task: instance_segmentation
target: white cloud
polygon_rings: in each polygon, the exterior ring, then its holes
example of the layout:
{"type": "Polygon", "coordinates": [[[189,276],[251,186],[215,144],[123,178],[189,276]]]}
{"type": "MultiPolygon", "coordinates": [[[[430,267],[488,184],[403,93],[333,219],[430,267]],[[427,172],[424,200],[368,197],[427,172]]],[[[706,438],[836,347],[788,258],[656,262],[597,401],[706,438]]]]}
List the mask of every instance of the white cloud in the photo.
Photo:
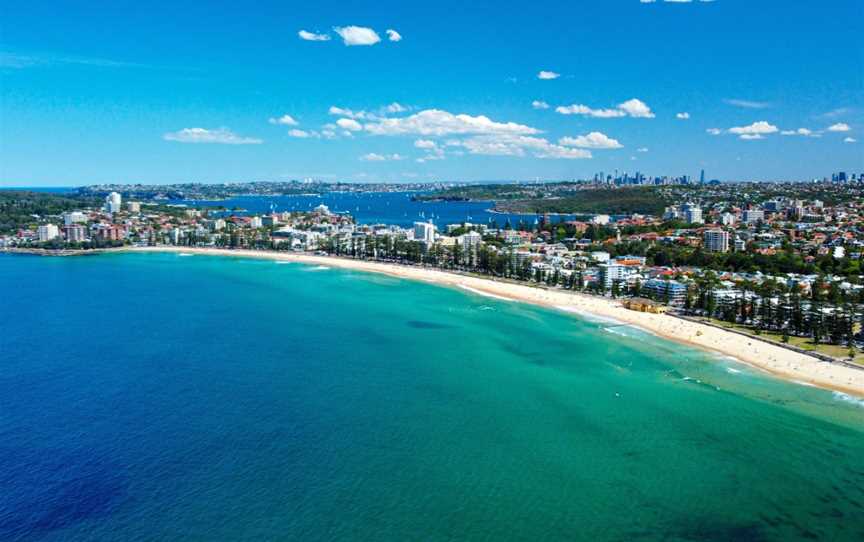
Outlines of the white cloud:
{"type": "Polygon", "coordinates": [[[785,130],[781,131],[781,135],[790,136],[818,137],[822,135],[817,132],[813,132],[812,130],[805,128],[800,128],[796,130],[785,130]]]}
{"type": "Polygon", "coordinates": [[[760,140],[765,139],[763,135],[757,133],[755,134],[746,133],[740,135],[739,138],[743,140],[760,140]]]}
{"type": "Polygon", "coordinates": [[[299,123],[290,115],[286,114],[278,118],[272,117],[268,119],[269,124],[274,124],[292,126],[297,126],[299,123]]]}
{"type": "Polygon", "coordinates": [[[239,136],[225,127],[216,129],[192,128],[185,128],[178,131],[164,134],[163,139],[170,141],[185,143],[211,143],[240,145],[245,144],[260,144],[264,141],[257,138],[243,137],[239,136]]]}
{"type": "Polygon", "coordinates": [[[577,104],[556,107],[556,112],[565,115],[580,115],[597,118],[618,118],[628,116],[635,118],[653,118],[656,116],[647,105],[639,99],[634,98],[620,104],[615,109],[594,109],[585,105],[577,104]]]}
{"type": "Polygon", "coordinates": [[[829,127],[828,126],[828,131],[835,132],[846,132],[851,131],[851,127],[845,123],[837,123],[829,127]]]}
{"type": "Polygon", "coordinates": [[[395,161],[402,160],[405,158],[398,154],[387,154],[369,153],[360,157],[360,160],[365,161],[395,161]]]}
{"type": "Polygon", "coordinates": [[[291,129],[288,133],[289,137],[302,138],[308,138],[313,136],[314,134],[307,131],[298,129],[291,129]]]}
{"type": "MultiPolygon", "coordinates": [[[[746,126],[729,128],[729,133],[740,135],[742,136],[747,135],[764,135],[778,132],[778,128],[765,121],[758,121],[746,126]]],[[[756,139],[754,138],[746,138],[742,137],[742,139],[756,139]]]]}
{"type": "Polygon", "coordinates": [[[402,105],[397,102],[394,102],[382,108],[385,113],[400,113],[405,112],[409,110],[408,108],[402,105]]]}
{"type": "Polygon", "coordinates": [[[634,98],[623,103],[618,106],[621,110],[625,112],[630,116],[636,118],[654,118],[655,116],[647,105],[639,99],[634,98]]]}
{"type": "Polygon", "coordinates": [[[543,80],[553,80],[559,78],[560,74],[553,71],[542,70],[537,74],[537,78],[543,80]]]}
{"type": "Polygon", "coordinates": [[[396,31],[392,29],[387,29],[386,31],[389,41],[394,42],[398,42],[402,40],[402,36],[396,31]]]}
{"type": "Polygon", "coordinates": [[[537,109],[544,110],[550,108],[549,104],[544,101],[536,100],[535,99],[532,103],[532,108],[537,109]]]}
{"type": "Polygon", "coordinates": [[[437,148],[437,143],[431,140],[425,139],[419,139],[414,142],[414,147],[421,149],[433,149],[437,148]]]}
{"type": "Polygon", "coordinates": [[[637,152],[644,153],[650,152],[649,151],[649,149],[645,147],[642,147],[637,149],[637,152]]]}
{"type": "Polygon", "coordinates": [[[618,140],[610,138],[604,134],[599,132],[592,132],[586,135],[582,135],[575,137],[564,137],[558,140],[560,145],[573,147],[596,149],[618,149],[623,147],[618,140]]]}
{"type": "Polygon", "coordinates": [[[362,110],[353,110],[336,106],[331,106],[327,112],[331,115],[336,115],[353,119],[364,120],[378,120],[382,117],[391,114],[407,112],[411,109],[397,102],[393,102],[389,104],[381,107],[374,112],[362,110]]]}
{"type": "Polygon", "coordinates": [[[407,117],[379,119],[375,122],[364,125],[365,130],[374,135],[397,135],[410,134],[432,136],[444,136],[458,134],[519,134],[523,135],[541,133],[537,129],[511,122],[502,123],[493,121],[484,115],[472,116],[465,114],[454,114],[443,110],[431,109],[418,112],[407,117]]]}
{"type": "Polygon", "coordinates": [[[843,141],[845,143],[855,143],[858,141],[854,138],[850,137],[846,137],[843,141]]]}
{"type": "Polygon", "coordinates": [[[300,30],[297,35],[302,39],[308,41],[327,41],[331,40],[331,36],[327,34],[321,34],[317,33],[309,32],[305,30],[300,30]]]}
{"type": "Polygon", "coordinates": [[[718,128],[709,128],[705,131],[711,135],[720,135],[722,132],[722,130],[718,128]]]}
{"type": "Polygon", "coordinates": [[[743,108],[754,109],[762,109],[770,107],[772,105],[770,103],[747,100],[737,99],[724,99],[723,102],[729,105],[743,108]]]}
{"type": "Polygon", "coordinates": [[[687,112],[681,112],[676,114],[676,118],[682,120],[686,120],[690,119],[690,114],[687,112]]]}
{"type": "Polygon", "coordinates": [[[581,115],[598,118],[614,118],[627,116],[624,112],[618,109],[593,109],[587,106],[580,104],[574,104],[569,106],[560,106],[556,107],[555,111],[560,114],[567,115],[581,115]]]}
{"type": "Polygon", "coordinates": [[[348,26],[344,27],[335,27],[334,31],[343,39],[343,43],[347,46],[369,46],[379,43],[381,40],[380,36],[371,28],[354,26],[348,26]]]}
{"type": "Polygon", "coordinates": [[[341,118],[336,121],[336,123],[338,126],[346,130],[353,131],[358,131],[363,129],[362,125],[354,119],[346,118],[341,118]]]}
{"type": "Polygon", "coordinates": [[[510,156],[521,157],[529,153],[536,158],[549,159],[585,159],[593,157],[587,150],[556,145],[543,138],[510,134],[496,134],[494,135],[480,135],[468,138],[462,141],[447,141],[448,145],[458,145],[464,147],[471,154],[479,155],[510,156]]]}
{"type": "Polygon", "coordinates": [[[367,118],[369,114],[365,111],[355,111],[348,109],[335,106],[331,106],[327,112],[331,115],[336,115],[356,119],[363,119],[367,118]]]}

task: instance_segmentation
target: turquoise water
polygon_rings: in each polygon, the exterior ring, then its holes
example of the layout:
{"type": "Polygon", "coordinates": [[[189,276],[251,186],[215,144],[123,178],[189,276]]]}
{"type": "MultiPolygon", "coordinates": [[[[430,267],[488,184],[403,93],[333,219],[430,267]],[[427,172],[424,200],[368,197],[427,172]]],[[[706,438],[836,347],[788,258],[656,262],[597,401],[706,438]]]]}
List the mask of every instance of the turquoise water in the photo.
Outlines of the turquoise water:
{"type": "Polygon", "coordinates": [[[169,254],[126,254],[60,258],[0,255],[3,322],[0,349],[0,540],[860,540],[864,535],[864,403],[842,395],[767,378],[732,361],[655,338],[640,331],[450,289],[374,275],[296,264],[169,254]]]}

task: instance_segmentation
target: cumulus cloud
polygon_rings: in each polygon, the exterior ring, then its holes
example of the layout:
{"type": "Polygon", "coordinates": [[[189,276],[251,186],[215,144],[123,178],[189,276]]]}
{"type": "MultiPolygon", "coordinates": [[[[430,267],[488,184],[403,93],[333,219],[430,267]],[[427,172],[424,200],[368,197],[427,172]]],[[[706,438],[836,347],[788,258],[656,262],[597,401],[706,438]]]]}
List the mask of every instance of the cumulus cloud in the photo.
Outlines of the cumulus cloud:
{"type": "Polygon", "coordinates": [[[623,103],[618,106],[619,108],[630,116],[636,118],[654,118],[655,116],[647,105],[639,99],[634,98],[623,103]]]}
{"type": "Polygon", "coordinates": [[[682,120],[686,120],[690,119],[690,114],[687,112],[680,112],[676,114],[676,118],[682,120]]]}
{"type": "Polygon", "coordinates": [[[437,148],[437,143],[431,140],[425,139],[419,139],[414,142],[414,147],[421,149],[432,149],[437,148]]]}
{"type": "Polygon", "coordinates": [[[507,134],[473,136],[461,141],[448,141],[448,145],[457,145],[466,149],[470,154],[481,155],[522,157],[529,154],[537,158],[546,159],[586,159],[592,157],[590,151],[553,144],[546,139],[530,136],[507,134]]]}
{"type": "Polygon", "coordinates": [[[385,113],[400,113],[405,112],[409,110],[408,108],[402,105],[397,102],[394,102],[382,108],[385,113]]]}
{"type": "Polygon", "coordinates": [[[828,127],[828,131],[835,132],[846,132],[851,131],[851,127],[845,123],[837,123],[828,127]]]}
{"type": "Polygon", "coordinates": [[[216,129],[194,128],[186,128],[173,132],[167,133],[163,135],[163,140],[185,143],[210,143],[239,145],[248,144],[262,144],[263,140],[256,138],[246,137],[242,137],[223,127],[216,129]]]}
{"type": "Polygon", "coordinates": [[[360,160],[365,161],[396,161],[404,159],[404,157],[398,154],[388,154],[368,153],[360,157],[360,160]]]}
{"type": "Polygon", "coordinates": [[[355,120],[350,118],[341,118],[336,121],[336,125],[346,130],[353,131],[359,131],[363,128],[361,124],[355,120]]]}
{"type": "Polygon", "coordinates": [[[642,147],[637,149],[637,152],[644,153],[650,152],[648,151],[650,150],[646,147],[642,147]]]}
{"type": "Polygon", "coordinates": [[[288,133],[289,137],[300,138],[306,138],[313,137],[314,134],[304,130],[298,129],[291,129],[288,133]]]}
{"type": "Polygon", "coordinates": [[[771,103],[739,99],[724,99],[723,102],[729,105],[737,107],[752,109],[764,109],[770,107],[771,103]]]}
{"type": "Polygon", "coordinates": [[[402,40],[402,36],[395,30],[391,29],[387,29],[386,31],[389,41],[394,42],[398,42],[402,40]]]}
{"type": "Polygon", "coordinates": [[[343,42],[346,46],[370,46],[379,43],[381,40],[380,36],[371,28],[355,26],[348,26],[344,27],[335,27],[334,31],[342,38],[343,42]]]}
{"type": "Polygon", "coordinates": [[[618,118],[627,116],[635,118],[654,118],[655,114],[651,110],[643,101],[634,98],[619,104],[616,108],[600,109],[595,109],[582,104],[575,104],[567,106],[559,106],[555,109],[559,114],[568,115],[581,115],[596,118],[618,118]]]}
{"type": "Polygon", "coordinates": [[[711,135],[720,135],[722,132],[722,130],[718,128],[710,128],[706,129],[706,132],[711,135]]]}
{"type": "Polygon", "coordinates": [[[464,114],[455,114],[442,110],[428,109],[406,117],[379,119],[364,126],[365,130],[374,135],[402,135],[406,134],[432,136],[442,136],[462,134],[519,134],[526,135],[540,133],[537,129],[512,122],[496,122],[483,115],[475,116],[464,114]]]}
{"type": "Polygon", "coordinates": [[[297,126],[299,123],[290,115],[286,114],[278,118],[274,117],[269,118],[268,121],[270,124],[274,124],[292,126],[297,126]]]}
{"type": "Polygon", "coordinates": [[[855,138],[851,137],[847,137],[843,140],[845,144],[846,143],[856,143],[857,141],[855,138]]]}
{"type": "Polygon", "coordinates": [[[553,71],[542,70],[537,74],[537,78],[543,80],[553,80],[559,78],[560,74],[553,71]]]}
{"type": "Polygon", "coordinates": [[[532,107],[535,109],[544,110],[550,108],[549,104],[544,101],[536,100],[535,99],[532,103],[532,107]]]}
{"type": "Polygon", "coordinates": [[[765,121],[757,121],[748,126],[734,127],[728,129],[729,133],[738,135],[742,139],[762,139],[764,135],[775,133],[779,131],[777,127],[765,121]]]}
{"type": "Polygon", "coordinates": [[[582,135],[575,137],[564,137],[559,140],[559,144],[563,146],[596,149],[618,149],[624,147],[620,142],[600,132],[592,132],[586,135],[582,135]]]}
{"type": "Polygon", "coordinates": [[[305,30],[300,30],[297,35],[302,39],[308,41],[327,41],[331,40],[331,36],[327,34],[323,34],[310,32],[305,30]]]}

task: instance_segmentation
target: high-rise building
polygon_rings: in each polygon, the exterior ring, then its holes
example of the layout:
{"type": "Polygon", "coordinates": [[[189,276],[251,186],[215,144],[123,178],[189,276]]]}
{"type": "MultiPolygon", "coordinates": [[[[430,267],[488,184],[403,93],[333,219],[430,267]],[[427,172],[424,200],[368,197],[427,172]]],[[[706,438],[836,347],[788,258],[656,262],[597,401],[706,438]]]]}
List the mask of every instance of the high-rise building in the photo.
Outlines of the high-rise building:
{"type": "Polygon", "coordinates": [[[53,224],[39,225],[37,232],[39,242],[49,241],[59,237],[59,230],[57,226],[53,224]]]}
{"type": "Polygon", "coordinates": [[[428,246],[431,246],[435,241],[435,225],[430,222],[414,222],[414,240],[422,242],[428,246]]]}
{"type": "Polygon", "coordinates": [[[79,224],[71,224],[63,227],[67,242],[82,242],[86,240],[86,235],[87,231],[85,227],[79,224]]]}
{"type": "Polygon", "coordinates": [[[705,184],[705,171],[706,170],[702,169],[700,175],[700,184],[705,184]]]}
{"type": "Polygon", "coordinates": [[[685,222],[692,224],[699,224],[703,223],[702,211],[700,207],[694,204],[686,204],[683,209],[683,218],[685,222]]]}
{"type": "Polygon", "coordinates": [[[606,263],[598,266],[600,273],[599,279],[607,290],[612,288],[613,284],[624,282],[633,273],[633,269],[627,266],[614,263],[606,263]]]}
{"type": "Polygon", "coordinates": [[[72,211],[72,212],[63,213],[64,225],[68,226],[74,224],[79,224],[86,223],[88,218],[86,214],[79,211],[72,211]]]}
{"type": "Polygon", "coordinates": [[[116,192],[111,192],[105,199],[105,204],[104,208],[106,212],[113,213],[119,212],[121,208],[122,199],[120,194],[116,192]]]}
{"type": "Polygon", "coordinates": [[[729,232],[718,229],[714,229],[712,230],[706,230],[703,234],[703,244],[706,251],[713,252],[719,252],[724,253],[729,251],[729,245],[730,237],[729,232]]]}
{"type": "Polygon", "coordinates": [[[128,202],[127,205],[127,210],[131,213],[140,213],[141,207],[141,206],[140,202],[128,202]]]}
{"type": "Polygon", "coordinates": [[[764,221],[764,211],[755,209],[743,210],[742,217],[743,221],[748,224],[752,224],[764,221]]]}

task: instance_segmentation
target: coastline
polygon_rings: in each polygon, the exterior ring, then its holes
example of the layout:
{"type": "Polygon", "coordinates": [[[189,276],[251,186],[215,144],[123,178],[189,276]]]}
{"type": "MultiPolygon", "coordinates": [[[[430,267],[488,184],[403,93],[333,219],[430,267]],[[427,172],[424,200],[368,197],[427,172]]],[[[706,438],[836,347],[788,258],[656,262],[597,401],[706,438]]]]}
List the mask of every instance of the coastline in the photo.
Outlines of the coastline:
{"type": "Polygon", "coordinates": [[[149,253],[156,252],[179,253],[263,259],[321,265],[381,274],[461,289],[480,295],[487,295],[494,298],[537,305],[572,314],[603,318],[634,326],[669,340],[732,357],[748,365],[795,383],[811,385],[864,397],[864,371],[839,364],[828,362],[769,343],[714,327],[668,315],[637,312],[625,309],[617,301],[573,292],[546,289],[433,269],[328,256],[233,249],[163,246],[150,247],[126,247],[101,251],[108,252],[149,253]]]}

